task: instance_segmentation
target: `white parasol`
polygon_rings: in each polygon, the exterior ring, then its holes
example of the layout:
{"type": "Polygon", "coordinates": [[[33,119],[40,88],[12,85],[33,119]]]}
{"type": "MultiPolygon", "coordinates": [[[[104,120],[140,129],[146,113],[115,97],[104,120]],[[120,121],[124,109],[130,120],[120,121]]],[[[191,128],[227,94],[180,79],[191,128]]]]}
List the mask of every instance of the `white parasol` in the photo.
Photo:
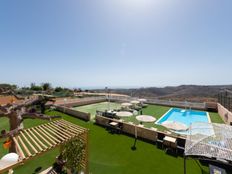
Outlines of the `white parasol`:
{"type": "Polygon", "coordinates": [[[134,100],[129,103],[134,104],[139,104],[140,102],[141,101],[134,100]]]}
{"type": "Polygon", "coordinates": [[[132,106],[132,104],[130,103],[122,103],[121,106],[126,107],[132,106]]]}
{"type": "Polygon", "coordinates": [[[141,98],[143,99],[138,99],[138,101],[142,102],[146,102],[148,100],[146,99],[145,99],[141,98]]]}
{"type": "Polygon", "coordinates": [[[136,116],[136,118],[138,121],[145,122],[153,122],[157,119],[152,116],[146,115],[138,115],[140,116],[136,116]]]}
{"type": "Polygon", "coordinates": [[[116,115],[120,117],[129,117],[134,115],[130,112],[124,111],[119,111],[121,112],[117,112],[116,115]]]}

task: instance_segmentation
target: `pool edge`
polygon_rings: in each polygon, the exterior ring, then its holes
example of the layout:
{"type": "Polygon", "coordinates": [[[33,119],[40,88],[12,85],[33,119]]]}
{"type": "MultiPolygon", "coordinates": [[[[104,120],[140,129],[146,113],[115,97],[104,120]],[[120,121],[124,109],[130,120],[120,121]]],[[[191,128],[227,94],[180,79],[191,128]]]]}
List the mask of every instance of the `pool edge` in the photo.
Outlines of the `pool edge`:
{"type": "Polygon", "coordinates": [[[173,107],[171,108],[160,117],[154,124],[160,125],[162,124],[157,123],[166,115],[173,109],[175,109],[173,107]]]}

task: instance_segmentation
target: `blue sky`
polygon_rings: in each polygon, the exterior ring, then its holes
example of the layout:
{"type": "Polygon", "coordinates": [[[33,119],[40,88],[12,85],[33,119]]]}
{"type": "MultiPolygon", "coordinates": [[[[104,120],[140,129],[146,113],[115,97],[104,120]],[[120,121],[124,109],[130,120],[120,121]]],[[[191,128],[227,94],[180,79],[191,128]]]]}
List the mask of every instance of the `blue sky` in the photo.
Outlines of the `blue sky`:
{"type": "Polygon", "coordinates": [[[55,86],[77,87],[130,86],[161,86],[187,84],[201,84],[205,85],[222,84],[231,84],[232,66],[232,0],[226,0],[141,0],[24,0],[0,0],[0,7],[0,83],[15,83],[21,86],[28,85],[32,82],[38,83],[50,82],[55,86]]]}

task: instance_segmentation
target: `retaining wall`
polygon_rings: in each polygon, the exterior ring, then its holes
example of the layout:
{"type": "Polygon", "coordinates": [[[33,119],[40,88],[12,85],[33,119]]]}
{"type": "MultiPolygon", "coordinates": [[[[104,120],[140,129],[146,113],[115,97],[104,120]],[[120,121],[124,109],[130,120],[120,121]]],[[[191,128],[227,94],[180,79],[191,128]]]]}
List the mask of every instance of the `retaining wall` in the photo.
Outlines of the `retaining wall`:
{"type": "Polygon", "coordinates": [[[90,113],[81,112],[73,109],[71,109],[65,106],[55,106],[57,111],[59,111],[66,114],[73,116],[73,117],[81,119],[86,121],[90,121],[91,115],[90,113]]]}
{"type": "Polygon", "coordinates": [[[232,125],[232,113],[227,109],[225,107],[218,103],[217,105],[218,109],[218,113],[225,123],[229,125],[232,125]]]}
{"type": "MultiPolygon", "coordinates": [[[[109,126],[109,122],[114,121],[114,122],[118,122],[122,124],[122,132],[130,135],[135,136],[135,126],[137,130],[137,137],[153,142],[156,142],[158,137],[158,133],[166,134],[164,133],[166,132],[161,132],[157,130],[147,129],[149,128],[142,127],[135,125],[124,122],[122,122],[118,120],[108,118],[96,115],[95,119],[96,123],[97,124],[105,127],[109,126]]],[[[182,137],[176,137],[171,135],[167,135],[176,138],[185,139],[182,137]]]]}

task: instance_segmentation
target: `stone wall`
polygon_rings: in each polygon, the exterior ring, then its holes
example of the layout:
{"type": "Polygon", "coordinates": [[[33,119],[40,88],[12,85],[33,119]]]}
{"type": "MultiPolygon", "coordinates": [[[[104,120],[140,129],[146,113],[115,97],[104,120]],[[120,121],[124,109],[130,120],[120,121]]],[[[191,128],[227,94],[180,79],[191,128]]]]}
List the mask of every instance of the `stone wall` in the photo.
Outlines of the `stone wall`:
{"type": "Polygon", "coordinates": [[[232,113],[227,109],[225,107],[218,103],[217,105],[218,107],[218,113],[223,120],[226,124],[231,125],[232,123],[232,113]]]}
{"type": "Polygon", "coordinates": [[[90,121],[91,115],[90,113],[81,112],[73,109],[67,108],[69,107],[61,106],[55,106],[57,111],[59,111],[72,116],[86,121],[90,121]]]}

